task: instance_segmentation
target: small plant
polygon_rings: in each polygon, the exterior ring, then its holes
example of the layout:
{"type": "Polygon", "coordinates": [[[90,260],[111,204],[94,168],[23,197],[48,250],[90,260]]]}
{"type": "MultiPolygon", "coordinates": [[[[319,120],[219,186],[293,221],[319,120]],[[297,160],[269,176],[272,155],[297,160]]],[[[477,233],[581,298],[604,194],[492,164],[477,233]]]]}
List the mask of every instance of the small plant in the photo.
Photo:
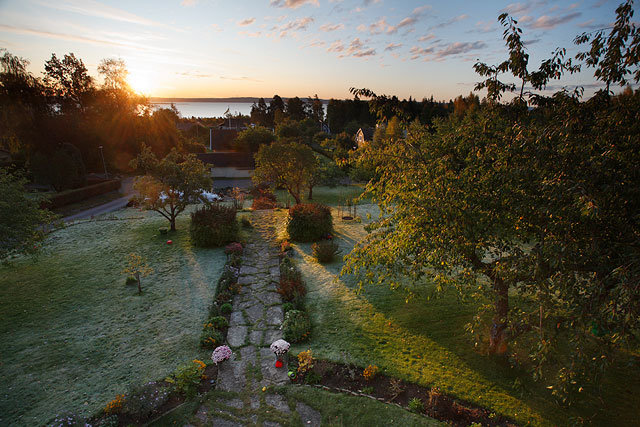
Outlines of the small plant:
{"type": "Polygon", "coordinates": [[[47,425],[50,427],[56,427],[77,426],[85,426],[84,418],[74,413],[68,412],[63,412],[65,413],[58,414],[50,424],[47,425]]]}
{"type": "Polygon", "coordinates": [[[231,193],[231,195],[233,199],[233,203],[234,209],[238,210],[242,210],[244,206],[245,194],[239,187],[234,187],[231,193]]]}
{"type": "Polygon", "coordinates": [[[401,380],[396,378],[392,378],[390,381],[390,386],[389,384],[391,394],[392,396],[391,400],[395,399],[398,396],[404,391],[404,386],[401,380]]]}
{"type": "Polygon", "coordinates": [[[241,226],[244,228],[252,228],[253,226],[251,222],[248,217],[243,216],[240,220],[241,226]]]}
{"type": "Polygon", "coordinates": [[[368,367],[364,369],[363,374],[364,380],[368,381],[372,380],[377,374],[379,370],[379,368],[375,365],[368,365],[368,367]]]}
{"type": "Polygon", "coordinates": [[[306,313],[299,310],[290,310],[284,317],[284,321],[282,326],[284,339],[294,343],[305,341],[310,336],[310,322],[306,313]]]}
{"type": "Polygon", "coordinates": [[[127,394],[122,409],[122,413],[126,414],[138,419],[143,420],[150,416],[150,415],[168,401],[170,393],[168,388],[155,382],[150,382],[143,385],[131,389],[127,394]]]}
{"type": "Polygon", "coordinates": [[[115,397],[112,401],[108,402],[104,409],[104,411],[107,415],[112,414],[116,414],[120,412],[123,406],[123,404],[125,400],[125,396],[124,394],[120,394],[115,397]]]}
{"type": "Polygon", "coordinates": [[[207,348],[212,349],[221,344],[224,340],[223,336],[219,330],[214,327],[212,323],[207,323],[204,327],[200,337],[200,346],[203,348],[207,348]]]}
{"type": "Polygon", "coordinates": [[[296,267],[293,260],[290,258],[286,257],[281,260],[280,265],[280,280],[288,280],[297,282],[301,282],[302,280],[301,274],[296,267]]]}
{"type": "MultiPolygon", "coordinates": [[[[118,415],[114,414],[101,418],[96,426],[97,427],[118,427],[119,425],[119,420],[118,415]]],[[[89,425],[85,423],[86,424],[79,424],[82,425],[89,425]]],[[[76,425],[78,424],[73,424],[76,425]]]]}
{"type": "Polygon", "coordinates": [[[291,239],[295,241],[305,242],[316,241],[332,232],[332,217],[330,208],[326,206],[318,204],[299,204],[292,207],[289,211],[289,221],[287,225],[287,230],[291,239]]]}
{"type": "Polygon", "coordinates": [[[282,278],[278,284],[277,288],[277,292],[282,296],[283,300],[289,302],[293,302],[298,299],[303,298],[306,294],[306,289],[303,283],[299,281],[288,280],[282,278]]]}
{"type": "Polygon", "coordinates": [[[205,324],[205,326],[210,325],[219,330],[223,330],[229,326],[229,323],[227,319],[221,316],[216,316],[209,319],[207,324],[205,324]]]}
{"type": "Polygon", "coordinates": [[[274,209],[278,206],[274,195],[273,198],[264,196],[260,196],[253,199],[252,209],[257,210],[270,209],[274,209]]]}
{"type": "Polygon", "coordinates": [[[232,207],[216,204],[211,204],[194,211],[191,215],[190,233],[192,242],[197,246],[204,247],[219,247],[235,240],[237,233],[236,210],[232,207]]]}
{"type": "Polygon", "coordinates": [[[225,314],[223,315],[230,314],[233,310],[233,308],[231,304],[229,303],[223,303],[220,307],[220,313],[225,314]]]}
{"type": "Polygon", "coordinates": [[[243,247],[241,243],[236,242],[232,242],[225,247],[225,254],[230,255],[241,255],[243,251],[243,247]]]}
{"type": "Polygon", "coordinates": [[[217,295],[216,299],[220,304],[230,303],[232,297],[231,293],[227,290],[223,290],[217,295]]]}
{"type": "Polygon", "coordinates": [[[374,387],[372,386],[365,386],[367,387],[363,387],[361,391],[362,393],[368,395],[372,395],[374,392],[374,387]]]}
{"type": "Polygon", "coordinates": [[[230,348],[228,346],[224,345],[225,346],[220,346],[215,349],[212,354],[212,358],[213,362],[217,364],[223,361],[227,360],[232,356],[232,352],[230,348]]]}
{"type": "Polygon", "coordinates": [[[285,240],[281,242],[280,247],[280,252],[283,253],[290,251],[292,248],[291,243],[287,240],[285,240]]]}
{"type": "Polygon", "coordinates": [[[287,302],[285,302],[282,306],[283,311],[285,314],[290,311],[295,309],[296,308],[293,303],[287,302]]]}
{"type": "Polygon", "coordinates": [[[313,358],[311,349],[307,350],[299,353],[297,357],[298,361],[298,366],[297,371],[299,374],[303,374],[307,372],[313,368],[314,359],[313,358]]]}
{"type": "Polygon", "coordinates": [[[311,384],[311,385],[320,383],[322,379],[322,376],[318,373],[314,371],[309,371],[305,376],[304,380],[305,384],[311,384]]]}
{"type": "Polygon", "coordinates": [[[424,405],[422,401],[418,398],[414,397],[409,401],[408,406],[409,410],[413,412],[420,413],[424,412],[424,405]]]}
{"type": "Polygon", "coordinates": [[[332,262],[334,258],[340,251],[338,244],[332,240],[324,240],[319,242],[312,245],[312,252],[317,261],[321,263],[327,263],[332,262]]]}
{"type": "Polygon", "coordinates": [[[128,277],[133,277],[136,281],[138,288],[138,295],[142,294],[141,283],[141,277],[145,277],[152,273],[153,269],[148,266],[146,260],[141,256],[135,253],[130,253],[128,257],[128,263],[127,267],[123,271],[123,273],[129,275],[128,277]]]}
{"type": "Polygon", "coordinates": [[[183,394],[188,398],[194,397],[201,380],[203,372],[206,366],[203,362],[194,360],[192,363],[183,365],[178,368],[171,377],[166,378],[166,381],[175,385],[176,389],[179,393],[183,394]]]}

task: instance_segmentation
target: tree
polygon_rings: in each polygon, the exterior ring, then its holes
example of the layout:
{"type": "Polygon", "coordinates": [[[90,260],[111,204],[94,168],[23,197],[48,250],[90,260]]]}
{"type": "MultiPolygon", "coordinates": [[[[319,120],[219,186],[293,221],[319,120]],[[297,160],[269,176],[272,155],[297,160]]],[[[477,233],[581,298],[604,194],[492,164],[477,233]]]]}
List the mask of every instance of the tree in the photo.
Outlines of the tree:
{"type": "Polygon", "coordinates": [[[266,104],[264,98],[259,98],[257,105],[255,102],[252,106],[250,115],[252,123],[259,126],[268,127],[272,127],[274,123],[270,119],[269,113],[269,109],[266,104]]]}
{"type": "Polygon", "coordinates": [[[298,97],[296,97],[287,99],[286,108],[286,113],[290,120],[299,121],[304,120],[307,116],[307,111],[305,103],[298,97]]]}
{"type": "Polygon", "coordinates": [[[58,59],[53,53],[51,59],[45,62],[45,77],[44,82],[53,96],[58,100],[64,112],[83,111],[86,109],[89,98],[94,90],[94,82],[82,60],[75,57],[74,53],[66,54],[62,60],[58,59]]]}
{"type": "Polygon", "coordinates": [[[309,113],[309,117],[316,123],[324,121],[324,108],[322,103],[319,99],[317,93],[313,98],[309,96],[308,101],[307,110],[309,113]]]}
{"type": "Polygon", "coordinates": [[[236,139],[235,144],[244,150],[253,152],[257,152],[261,146],[271,144],[275,139],[275,135],[268,129],[261,126],[255,126],[257,127],[247,129],[239,133],[236,139]]]}
{"type": "Polygon", "coordinates": [[[266,184],[284,187],[294,199],[297,205],[301,203],[301,196],[303,189],[308,188],[316,168],[316,161],[313,150],[306,145],[290,142],[277,142],[270,145],[263,145],[255,156],[256,168],[252,180],[257,184],[266,184]]]}
{"type": "Polygon", "coordinates": [[[14,175],[0,169],[0,217],[0,260],[4,259],[9,255],[19,253],[34,253],[46,236],[47,227],[57,217],[50,212],[39,208],[40,200],[27,197],[24,188],[27,180],[22,177],[14,175]]]}
{"type": "Polygon", "coordinates": [[[123,273],[135,278],[137,283],[138,290],[138,294],[141,295],[142,294],[141,281],[141,277],[145,277],[152,273],[153,269],[149,267],[145,259],[141,256],[135,253],[130,253],[128,257],[128,263],[127,267],[123,271],[123,273]]]}
{"type": "Polygon", "coordinates": [[[143,145],[141,152],[131,163],[131,167],[146,174],[136,179],[134,187],[139,194],[138,200],[143,208],[158,212],[169,221],[171,231],[176,231],[176,217],[185,210],[187,206],[199,200],[203,191],[211,188],[211,179],[204,164],[192,154],[182,155],[174,149],[165,157],[159,161],[149,147],[143,145]]]}

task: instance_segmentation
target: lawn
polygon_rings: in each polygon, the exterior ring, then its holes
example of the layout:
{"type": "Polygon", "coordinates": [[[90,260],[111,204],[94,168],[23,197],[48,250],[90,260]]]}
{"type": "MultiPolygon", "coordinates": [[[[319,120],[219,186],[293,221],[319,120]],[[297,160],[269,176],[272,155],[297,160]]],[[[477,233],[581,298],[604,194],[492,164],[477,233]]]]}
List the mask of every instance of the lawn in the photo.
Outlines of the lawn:
{"type": "MultiPolygon", "coordinates": [[[[383,284],[366,288],[360,293],[351,278],[338,276],[343,262],[337,261],[327,265],[320,265],[312,258],[310,244],[295,244],[295,256],[308,288],[307,304],[313,327],[311,342],[295,346],[293,353],[310,348],[317,357],[364,366],[375,364],[391,375],[426,386],[436,386],[446,393],[491,409],[496,412],[513,418],[522,424],[545,425],[569,424],[580,418],[586,419],[597,414],[591,421],[627,425],[635,424],[640,413],[640,371],[637,366],[614,368],[603,384],[604,393],[603,400],[588,397],[582,404],[563,409],[553,402],[550,392],[541,384],[532,383],[526,374],[513,371],[505,360],[486,356],[475,351],[463,326],[470,321],[475,309],[474,304],[461,304],[453,293],[443,295],[439,299],[428,301],[418,298],[407,302],[403,294],[392,291],[383,284]]],[[[363,218],[363,223],[341,221],[334,210],[335,235],[344,256],[365,234],[363,224],[367,222],[366,213],[377,214],[377,208],[373,205],[359,206],[359,213],[363,218]]],[[[280,235],[285,237],[284,224],[286,211],[281,211],[280,235]]]]}
{"type": "Polygon", "coordinates": [[[0,266],[0,338],[1,346],[0,425],[40,425],[63,411],[91,414],[133,384],[161,378],[181,363],[196,357],[209,357],[198,349],[198,338],[220,273],[226,258],[222,249],[200,249],[192,247],[188,231],[189,216],[186,212],[178,218],[178,231],[165,237],[158,234],[158,227],[168,227],[168,222],[156,213],[125,209],[111,216],[115,219],[81,223],[52,233],[46,241],[43,252],[35,259],[27,258],[14,260],[9,266],[0,266]],[[136,286],[125,286],[125,277],[121,272],[131,251],[146,258],[154,272],[142,280],[143,295],[138,296],[136,286]],[[166,245],[167,238],[174,240],[172,245],[166,245]]]}

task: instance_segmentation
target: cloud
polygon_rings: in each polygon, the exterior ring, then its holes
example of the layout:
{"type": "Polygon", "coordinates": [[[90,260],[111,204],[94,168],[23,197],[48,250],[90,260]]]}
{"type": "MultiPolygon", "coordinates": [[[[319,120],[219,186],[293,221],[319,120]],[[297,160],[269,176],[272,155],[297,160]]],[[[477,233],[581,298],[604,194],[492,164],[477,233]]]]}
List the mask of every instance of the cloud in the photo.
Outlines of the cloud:
{"type": "Polygon", "coordinates": [[[311,4],[317,6],[319,6],[318,0],[271,0],[270,5],[275,7],[284,8],[296,9],[306,4],[311,4]]]}
{"type": "Polygon", "coordinates": [[[395,34],[399,29],[406,28],[411,28],[423,17],[424,13],[432,7],[425,5],[414,9],[409,16],[401,20],[397,25],[393,26],[388,26],[386,30],[387,34],[395,34]]]}
{"type": "Polygon", "coordinates": [[[260,82],[264,82],[261,80],[244,76],[233,77],[227,76],[220,76],[220,79],[226,80],[241,81],[260,82]]]}
{"type": "Polygon", "coordinates": [[[336,31],[344,29],[344,24],[340,23],[341,24],[324,24],[319,27],[320,30],[325,32],[329,32],[336,31]]]}
{"type": "Polygon", "coordinates": [[[329,52],[340,52],[344,51],[345,48],[343,42],[340,40],[338,40],[334,42],[327,48],[328,53],[329,52]]]}
{"type": "Polygon", "coordinates": [[[422,56],[426,56],[434,53],[435,49],[434,47],[422,48],[421,48],[417,46],[413,46],[410,50],[411,55],[412,53],[411,59],[414,60],[419,58],[422,56]]]}
{"type": "Polygon", "coordinates": [[[376,50],[365,46],[364,42],[358,38],[354,38],[351,42],[349,46],[340,57],[348,56],[361,57],[372,56],[376,54],[376,50]]]}
{"type": "Polygon", "coordinates": [[[495,23],[492,21],[479,21],[475,23],[475,28],[468,31],[466,32],[469,33],[486,33],[493,32],[495,29],[495,23]]]}
{"type": "Polygon", "coordinates": [[[560,25],[567,23],[583,14],[580,12],[574,12],[561,16],[552,17],[547,15],[541,16],[530,24],[530,28],[541,29],[552,29],[560,25]]]}
{"type": "Polygon", "coordinates": [[[194,78],[209,78],[214,76],[212,74],[208,74],[202,73],[198,71],[188,71],[184,72],[175,72],[175,74],[180,76],[194,78]]]}
{"type": "Polygon", "coordinates": [[[435,56],[437,59],[441,59],[447,56],[457,55],[473,51],[482,49],[486,47],[485,43],[481,41],[474,42],[459,42],[451,43],[435,53],[435,56]]]}
{"type": "Polygon", "coordinates": [[[214,23],[215,24],[211,24],[210,27],[214,32],[221,32],[222,30],[219,25],[214,23]]]}
{"type": "Polygon", "coordinates": [[[384,50],[387,51],[392,51],[402,47],[402,44],[400,43],[388,43],[384,50]]]}
{"type": "Polygon", "coordinates": [[[364,0],[364,5],[367,6],[371,5],[372,4],[376,4],[381,2],[381,0],[364,0]]]}
{"type": "Polygon", "coordinates": [[[199,0],[182,0],[181,5],[185,7],[191,7],[196,5],[198,1],[199,0]]]}
{"type": "Polygon", "coordinates": [[[254,32],[240,31],[238,34],[249,37],[253,38],[257,38],[262,36],[263,33],[260,31],[254,32]]]}
{"type": "Polygon", "coordinates": [[[130,23],[149,26],[159,26],[160,24],[153,21],[114,7],[108,6],[93,0],[63,0],[54,2],[39,1],[35,2],[46,7],[59,10],[81,14],[86,16],[90,16],[130,23]]]}
{"type": "Polygon", "coordinates": [[[363,50],[359,50],[353,53],[353,56],[356,57],[361,57],[372,56],[376,55],[376,53],[375,49],[369,48],[370,49],[363,50]]]}
{"type": "Polygon", "coordinates": [[[280,27],[280,31],[297,30],[306,30],[310,24],[314,22],[314,18],[310,17],[303,17],[305,18],[300,18],[294,21],[289,22],[280,27]]]}
{"type": "Polygon", "coordinates": [[[457,22],[459,22],[468,18],[468,15],[464,14],[463,14],[456,16],[446,21],[430,27],[428,30],[438,29],[447,27],[457,22]]]}
{"type": "Polygon", "coordinates": [[[535,39],[523,40],[523,44],[526,46],[528,46],[534,44],[535,44],[541,41],[540,37],[535,39]]]}
{"type": "Polygon", "coordinates": [[[256,19],[252,17],[253,18],[248,18],[241,21],[239,21],[237,25],[242,26],[248,26],[254,23],[256,19]]]}
{"type": "MultiPolygon", "coordinates": [[[[386,18],[380,18],[379,20],[373,23],[368,26],[368,30],[370,34],[375,35],[380,34],[385,32],[389,26],[386,22],[386,18]]],[[[365,28],[364,25],[358,26],[358,30],[363,31],[361,30],[366,30],[366,26],[365,28]]]]}
{"type": "Polygon", "coordinates": [[[425,35],[418,38],[418,41],[423,42],[425,42],[436,38],[436,36],[435,35],[431,33],[432,34],[425,35]]]}
{"type": "Polygon", "coordinates": [[[322,40],[314,39],[306,46],[309,47],[318,47],[325,46],[326,44],[326,42],[322,40]]]}

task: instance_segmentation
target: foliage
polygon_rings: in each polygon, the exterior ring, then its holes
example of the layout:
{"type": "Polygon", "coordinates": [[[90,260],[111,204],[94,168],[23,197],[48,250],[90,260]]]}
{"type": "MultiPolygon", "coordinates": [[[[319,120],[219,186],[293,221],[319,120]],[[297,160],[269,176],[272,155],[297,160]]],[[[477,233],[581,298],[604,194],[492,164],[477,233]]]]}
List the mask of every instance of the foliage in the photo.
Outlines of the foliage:
{"type": "MultiPolygon", "coordinates": [[[[261,196],[260,197],[254,198],[252,204],[252,209],[256,210],[269,209],[275,209],[277,206],[277,204],[275,200],[274,201],[275,197],[273,198],[261,196]]],[[[250,225],[250,220],[249,223],[250,225]]]]}
{"type": "MultiPolygon", "coordinates": [[[[128,256],[128,266],[121,272],[128,275],[128,277],[133,277],[136,281],[138,288],[138,293],[142,295],[141,281],[141,277],[145,277],[152,273],[153,269],[147,265],[147,261],[140,255],[135,253],[130,253],[128,256]]],[[[129,281],[127,278],[127,285],[129,281]]]]}
{"type": "Polygon", "coordinates": [[[149,382],[141,386],[132,387],[126,395],[124,402],[122,406],[121,413],[126,414],[140,420],[145,420],[169,400],[170,391],[167,387],[155,382],[149,382]]]}
{"type": "Polygon", "coordinates": [[[60,145],[53,154],[44,152],[37,152],[32,155],[29,166],[33,175],[34,182],[51,185],[58,192],[68,189],[77,188],[86,184],[86,173],[80,150],[71,144],[66,143],[60,145]]]}
{"type": "Polygon", "coordinates": [[[284,257],[280,262],[280,279],[283,280],[297,282],[302,282],[302,278],[301,275],[292,259],[288,257],[284,257]]]}
{"type": "Polygon", "coordinates": [[[284,339],[292,343],[296,343],[304,341],[309,337],[311,328],[308,316],[305,312],[298,310],[291,310],[286,313],[284,317],[283,327],[283,335],[284,339]]]}
{"type": "Polygon", "coordinates": [[[413,412],[420,413],[424,412],[424,403],[419,398],[415,397],[409,401],[408,406],[409,410],[413,412]]]}
{"type": "Polygon", "coordinates": [[[203,163],[192,154],[184,156],[173,150],[161,160],[157,159],[155,155],[148,146],[143,145],[141,154],[131,162],[131,166],[146,175],[136,179],[134,187],[139,194],[138,201],[143,208],[157,212],[169,220],[171,232],[176,230],[176,217],[185,210],[187,206],[199,198],[203,190],[209,189],[211,185],[211,180],[203,163]]]}
{"type": "Polygon", "coordinates": [[[226,328],[230,325],[229,324],[228,320],[224,317],[220,316],[214,316],[208,320],[207,324],[211,324],[214,328],[221,330],[226,328]]]}
{"type": "Polygon", "coordinates": [[[200,347],[213,349],[220,345],[224,342],[224,338],[221,332],[215,327],[213,323],[209,322],[204,324],[203,330],[202,330],[199,341],[200,347]]]}
{"type": "Polygon", "coordinates": [[[255,127],[250,127],[240,132],[235,140],[235,144],[241,149],[246,151],[257,152],[261,146],[270,144],[275,141],[276,138],[273,132],[266,128],[261,126],[257,126],[255,127]]]}
{"type": "Polygon", "coordinates": [[[306,288],[302,282],[284,278],[285,279],[281,278],[278,284],[277,289],[278,293],[282,296],[283,300],[287,302],[292,302],[297,304],[306,294],[306,288]]]}
{"type": "Polygon", "coordinates": [[[236,242],[232,242],[225,247],[225,254],[230,255],[241,255],[243,251],[243,248],[241,243],[236,242]]]}
{"type": "Polygon", "coordinates": [[[60,106],[63,112],[68,112],[83,111],[87,108],[88,99],[94,90],[93,79],[89,76],[88,71],[81,59],[76,58],[74,54],[65,54],[62,60],[58,59],[53,53],[51,59],[45,62],[45,75],[44,82],[49,92],[56,100],[60,106]]]}
{"type": "Polygon", "coordinates": [[[103,411],[107,414],[112,414],[119,413],[121,410],[123,406],[125,399],[125,394],[116,395],[114,399],[107,403],[103,411]]]}
{"type": "Polygon", "coordinates": [[[218,247],[226,244],[236,239],[238,230],[238,225],[236,221],[236,211],[234,207],[217,204],[209,204],[191,213],[190,234],[192,240],[196,246],[205,247],[218,247]]]}
{"type": "Polygon", "coordinates": [[[303,374],[307,372],[313,368],[314,364],[314,360],[311,349],[300,352],[297,357],[298,364],[297,371],[299,374],[303,374]]]}
{"type": "Polygon", "coordinates": [[[39,200],[26,197],[24,187],[25,179],[20,176],[11,174],[0,170],[0,193],[2,197],[0,201],[0,260],[4,259],[9,255],[15,253],[34,253],[46,236],[45,229],[56,217],[52,213],[39,209],[39,200]]]}
{"type": "Polygon", "coordinates": [[[166,379],[166,381],[173,384],[178,392],[185,395],[187,399],[192,398],[196,395],[197,389],[200,383],[202,375],[206,366],[200,361],[195,360],[190,363],[179,366],[172,375],[166,379]]]}
{"type": "Polygon", "coordinates": [[[375,378],[379,370],[379,369],[376,365],[372,365],[370,364],[364,369],[363,374],[363,378],[367,381],[369,381],[375,378]]]}
{"type": "Polygon", "coordinates": [[[284,314],[285,314],[290,311],[296,309],[296,308],[294,304],[290,302],[287,302],[283,303],[282,307],[284,314]]]}
{"type": "Polygon", "coordinates": [[[296,143],[282,142],[277,142],[269,146],[262,146],[255,156],[256,168],[252,179],[257,184],[267,184],[284,187],[290,194],[295,199],[296,203],[300,203],[302,190],[306,187],[308,187],[316,168],[316,159],[312,150],[307,146],[296,143]]]}
{"type": "Polygon", "coordinates": [[[317,261],[321,263],[327,263],[333,261],[334,257],[340,252],[339,245],[335,241],[331,240],[323,240],[319,242],[312,245],[312,252],[317,261]]]}
{"type": "Polygon", "coordinates": [[[289,209],[289,221],[287,225],[287,230],[291,239],[295,241],[304,242],[315,241],[327,236],[332,232],[333,226],[332,217],[330,208],[324,205],[316,204],[298,204],[289,209]]]}
{"type": "Polygon", "coordinates": [[[231,304],[229,303],[223,303],[220,307],[220,312],[223,314],[230,314],[233,310],[233,308],[231,304]]]}

